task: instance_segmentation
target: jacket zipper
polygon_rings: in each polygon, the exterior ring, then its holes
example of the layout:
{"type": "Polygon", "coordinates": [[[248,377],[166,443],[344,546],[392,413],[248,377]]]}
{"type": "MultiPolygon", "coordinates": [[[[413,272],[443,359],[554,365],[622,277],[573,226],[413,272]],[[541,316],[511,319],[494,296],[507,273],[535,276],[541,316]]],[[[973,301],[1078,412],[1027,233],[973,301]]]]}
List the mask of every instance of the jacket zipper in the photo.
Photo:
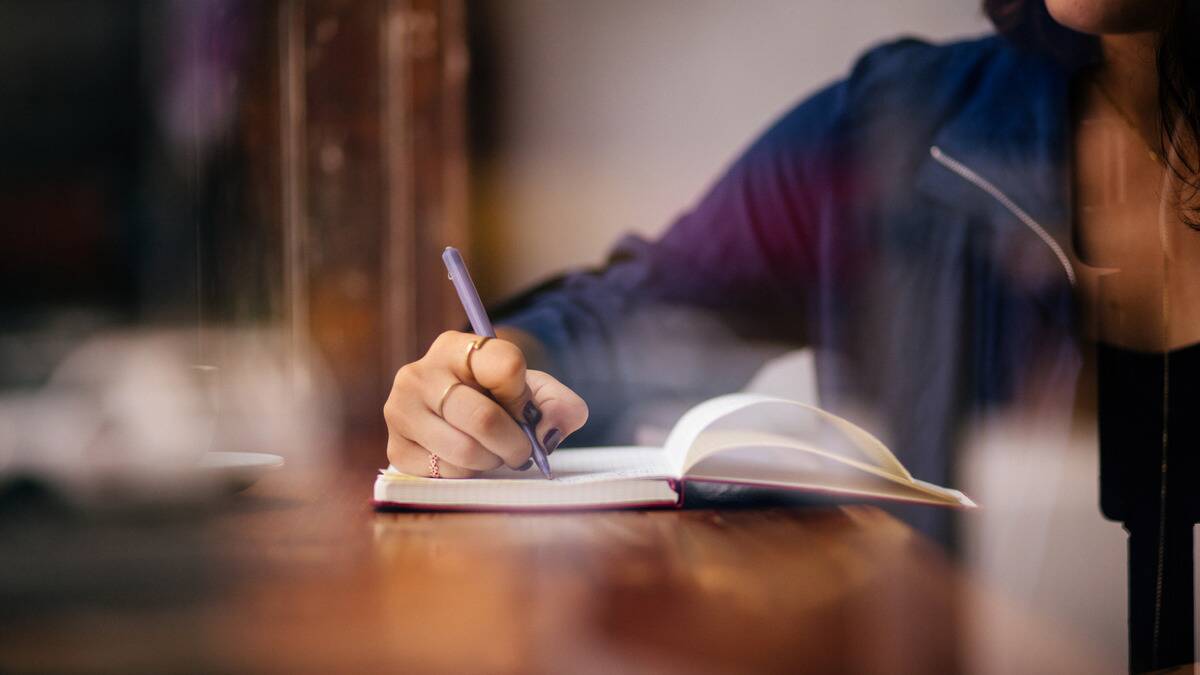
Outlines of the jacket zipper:
{"type": "Polygon", "coordinates": [[[1072,286],[1076,285],[1076,276],[1068,258],[1062,248],[1039,223],[993,184],[968,167],[943,152],[937,145],[929,147],[932,158],[949,170],[971,183],[991,196],[1008,210],[1047,245],[1060,262],[1072,286]]]}

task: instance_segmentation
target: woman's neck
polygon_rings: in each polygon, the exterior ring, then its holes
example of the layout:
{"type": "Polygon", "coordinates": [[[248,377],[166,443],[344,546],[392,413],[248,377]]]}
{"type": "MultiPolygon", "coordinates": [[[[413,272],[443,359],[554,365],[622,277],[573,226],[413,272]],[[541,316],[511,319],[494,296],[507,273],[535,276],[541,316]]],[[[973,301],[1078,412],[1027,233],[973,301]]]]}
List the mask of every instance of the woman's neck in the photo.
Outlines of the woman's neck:
{"type": "Polygon", "coordinates": [[[1096,80],[1120,107],[1122,113],[1130,118],[1144,138],[1156,142],[1160,137],[1160,120],[1156,63],[1157,34],[1153,32],[1136,33],[1100,36],[1103,62],[1096,74],[1096,80]]]}

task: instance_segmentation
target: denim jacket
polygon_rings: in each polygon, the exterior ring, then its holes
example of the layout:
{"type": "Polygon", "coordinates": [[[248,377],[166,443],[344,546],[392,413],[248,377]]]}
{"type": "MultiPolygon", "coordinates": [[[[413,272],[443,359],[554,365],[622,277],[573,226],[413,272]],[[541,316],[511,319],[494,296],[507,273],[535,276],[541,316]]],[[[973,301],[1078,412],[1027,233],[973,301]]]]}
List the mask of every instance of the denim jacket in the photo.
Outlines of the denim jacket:
{"type": "MultiPolygon", "coordinates": [[[[919,479],[954,485],[956,453],[972,422],[995,408],[1019,407],[1062,427],[1069,420],[1080,361],[1075,293],[1077,270],[1071,252],[1069,66],[1016,48],[996,36],[938,46],[905,38],[862,55],[847,76],[798,104],[751,144],[697,204],[654,242],[627,236],[600,270],[571,272],[502,307],[500,323],[528,330],[546,345],[558,376],[589,400],[593,420],[576,438],[583,443],[618,441],[620,412],[666,398],[688,402],[739,388],[773,351],[803,346],[814,349],[821,406],[848,415],[880,437],[919,479]]],[[[947,541],[950,523],[946,512],[925,508],[900,510],[917,527],[947,541]]]]}

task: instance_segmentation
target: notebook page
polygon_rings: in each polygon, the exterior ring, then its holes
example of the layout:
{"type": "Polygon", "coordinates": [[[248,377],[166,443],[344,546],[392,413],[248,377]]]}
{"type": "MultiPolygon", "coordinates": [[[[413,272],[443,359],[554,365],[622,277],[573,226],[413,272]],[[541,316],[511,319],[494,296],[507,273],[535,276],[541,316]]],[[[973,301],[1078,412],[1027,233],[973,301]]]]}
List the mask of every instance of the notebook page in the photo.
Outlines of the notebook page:
{"type": "Polygon", "coordinates": [[[726,446],[722,451],[709,454],[690,466],[686,480],[724,482],[771,487],[801,489],[968,507],[975,507],[974,503],[961,492],[920,481],[903,479],[866,465],[852,466],[842,463],[841,459],[796,445],[726,446]]]}
{"type": "Polygon", "coordinates": [[[828,453],[841,455],[850,461],[856,461],[854,455],[877,469],[909,482],[913,478],[886,446],[868,432],[843,418],[813,406],[762,395],[741,393],[717,397],[692,408],[677,423],[668,438],[665,447],[675,470],[680,475],[687,474],[689,466],[700,460],[695,454],[701,450],[696,441],[712,427],[732,427],[743,430],[749,439],[755,430],[768,426],[768,420],[789,419],[797,424],[790,431],[797,437],[793,440],[811,447],[821,447],[828,453]],[[853,455],[841,453],[821,442],[823,433],[827,438],[832,432],[843,445],[848,445],[853,455]]]}
{"type": "Polygon", "coordinates": [[[551,465],[554,476],[553,481],[548,481],[534,468],[523,472],[504,467],[488,472],[473,480],[533,482],[538,483],[557,482],[570,484],[632,478],[674,478],[662,448],[630,446],[606,447],[565,449],[551,455],[551,465]]]}
{"type": "Polygon", "coordinates": [[[390,467],[379,475],[375,487],[375,499],[380,502],[422,506],[523,508],[660,503],[673,503],[678,497],[667,481],[671,476],[661,448],[613,447],[614,448],[564,449],[551,457],[555,478],[549,481],[535,470],[521,472],[503,468],[472,479],[437,479],[409,476],[390,467]]]}
{"type": "MultiPolygon", "coordinates": [[[[791,470],[820,471],[829,474],[840,474],[850,471],[863,472],[906,484],[916,482],[910,477],[897,475],[871,464],[800,441],[790,436],[767,432],[714,429],[710,428],[698,437],[690,450],[685,477],[693,477],[696,467],[718,453],[722,453],[721,464],[728,465],[735,460],[741,463],[763,463],[766,458],[770,458],[768,463],[776,472],[781,473],[791,470]]],[[[739,478],[738,463],[733,463],[731,478],[739,478]]]]}
{"type": "MultiPolygon", "coordinates": [[[[627,447],[586,448],[566,449],[553,455],[552,469],[555,479],[547,481],[535,468],[524,472],[502,467],[468,480],[481,489],[497,484],[518,483],[527,487],[544,485],[589,483],[634,478],[674,478],[661,448],[627,447]]],[[[390,466],[380,474],[389,480],[413,481],[445,485],[448,479],[438,479],[410,476],[390,466]]]]}

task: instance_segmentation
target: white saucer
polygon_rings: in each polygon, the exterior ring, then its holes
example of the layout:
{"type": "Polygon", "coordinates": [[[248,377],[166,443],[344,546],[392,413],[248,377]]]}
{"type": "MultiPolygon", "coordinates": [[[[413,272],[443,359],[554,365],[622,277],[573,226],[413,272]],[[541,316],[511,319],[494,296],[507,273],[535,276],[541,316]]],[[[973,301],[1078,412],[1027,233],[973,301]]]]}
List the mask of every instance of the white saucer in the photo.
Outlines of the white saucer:
{"type": "Polygon", "coordinates": [[[198,462],[199,469],[228,484],[232,489],[240,491],[251,486],[268,472],[283,467],[284,457],[275,454],[244,452],[207,452],[198,462]]]}

